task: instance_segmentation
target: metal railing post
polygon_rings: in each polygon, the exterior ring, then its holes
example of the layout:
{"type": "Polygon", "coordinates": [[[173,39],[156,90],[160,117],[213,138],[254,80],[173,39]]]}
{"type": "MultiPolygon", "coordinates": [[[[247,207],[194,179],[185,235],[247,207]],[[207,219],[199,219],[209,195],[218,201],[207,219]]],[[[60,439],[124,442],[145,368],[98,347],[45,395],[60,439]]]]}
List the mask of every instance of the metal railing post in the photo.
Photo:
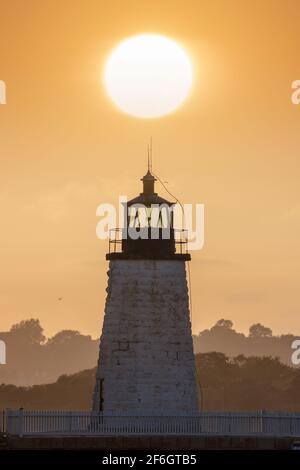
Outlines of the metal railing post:
{"type": "Polygon", "coordinates": [[[69,421],[68,430],[71,434],[72,432],[72,411],[70,411],[69,414],[69,421]]]}
{"type": "Polygon", "coordinates": [[[8,434],[11,434],[11,409],[7,408],[4,413],[5,413],[5,417],[4,432],[8,434]]]}
{"type": "Polygon", "coordinates": [[[24,409],[22,407],[19,409],[18,420],[18,425],[19,437],[23,437],[24,427],[24,409]]]}

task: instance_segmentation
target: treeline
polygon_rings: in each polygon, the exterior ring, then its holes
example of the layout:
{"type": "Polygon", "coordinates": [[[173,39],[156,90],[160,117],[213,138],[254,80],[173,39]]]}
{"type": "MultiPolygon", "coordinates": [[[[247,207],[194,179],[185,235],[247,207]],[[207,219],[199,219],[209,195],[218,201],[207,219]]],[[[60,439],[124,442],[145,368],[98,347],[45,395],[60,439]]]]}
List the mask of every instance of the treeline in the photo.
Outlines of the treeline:
{"type": "MultiPolygon", "coordinates": [[[[88,335],[82,335],[79,331],[65,330],[59,332],[51,338],[45,338],[43,329],[38,320],[31,319],[12,326],[9,332],[0,333],[0,340],[5,340],[7,351],[7,365],[0,365],[0,383],[29,386],[35,384],[42,384],[55,382],[60,375],[67,374],[73,374],[79,371],[92,368],[97,364],[98,355],[99,339],[94,340],[88,335]]],[[[232,321],[221,319],[211,329],[205,330],[193,337],[195,354],[213,351],[222,352],[229,357],[234,357],[241,354],[245,356],[268,356],[277,357],[284,363],[291,365],[292,343],[297,337],[290,335],[273,336],[270,328],[257,324],[251,326],[248,335],[234,331],[232,321]]]]}
{"type": "MultiPolygon", "coordinates": [[[[241,355],[231,359],[221,353],[212,352],[196,355],[197,374],[202,400],[202,410],[207,411],[237,411],[266,410],[300,411],[300,370],[288,366],[273,358],[267,357],[251,357],[247,358],[241,355]]],[[[0,385],[0,409],[9,408],[41,409],[50,410],[90,410],[96,369],[92,368],[69,376],[63,375],[54,383],[46,385],[37,385],[30,387],[17,387],[13,385],[0,385]]]]}
{"type": "Polygon", "coordinates": [[[267,356],[278,357],[280,361],[289,365],[293,366],[291,359],[293,354],[292,343],[300,337],[290,334],[274,336],[271,329],[259,323],[250,326],[248,335],[238,332],[233,328],[233,324],[231,320],[220,319],[212,328],[200,332],[198,336],[194,336],[194,353],[215,351],[222,352],[231,358],[241,354],[245,356],[267,356]]]}
{"type": "Polygon", "coordinates": [[[85,369],[89,369],[95,366],[97,362],[99,344],[99,340],[94,340],[88,335],[82,335],[79,331],[69,330],[64,330],[59,332],[51,338],[46,338],[43,333],[43,330],[38,319],[31,319],[12,326],[10,332],[0,333],[0,338],[6,343],[6,365],[0,366],[0,383],[20,385],[28,385],[48,383],[56,381],[58,377],[64,374],[72,374],[85,369]]]}

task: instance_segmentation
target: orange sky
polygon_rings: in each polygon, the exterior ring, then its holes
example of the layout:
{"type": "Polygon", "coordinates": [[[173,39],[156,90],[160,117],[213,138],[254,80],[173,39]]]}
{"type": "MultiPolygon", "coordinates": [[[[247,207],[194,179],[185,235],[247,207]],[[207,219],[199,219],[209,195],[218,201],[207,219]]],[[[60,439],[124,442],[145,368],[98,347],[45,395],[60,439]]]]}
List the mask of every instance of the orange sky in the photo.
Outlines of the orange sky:
{"type": "Polygon", "coordinates": [[[169,189],[184,202],[205,202],[205,248],[192,257],[193,332],[210,326],[221,317],[233,319],[236,329],[246,331],[253,322],[261,322],[271,327],[275,333],[300,333],[300,299],[299,295],[300,241],[300,107],[291,103],[291,82],[300,78],[299,48],[300,6],[299,0],[173,1],[25,0],[2,0],[0,4],[0,78],[7,84],[7,104],[0,107],[0,210],[1,216],[0,331],[25,318],[39,317],[48,336],[63,328],[73,328],[95,336],[99,335],[103,312],[107,265],[104,259],[107,244],[96,239],[96,207],[102,202],[115,202],[119,194],[136,195],[140,190],[139,178],[145,173],[146,149],[150,134],[154,143],[154,169],[168,184],[169,189]],[[149,32],[169,36],[184,45],[191,55],[196,73],[193,90],[185,105],[172,115],[157,120],[144,120],[130,117],[116,110],[107,97],[102,82],[103,65],[112,48],[121,40],[129,36],[149,32]]]}

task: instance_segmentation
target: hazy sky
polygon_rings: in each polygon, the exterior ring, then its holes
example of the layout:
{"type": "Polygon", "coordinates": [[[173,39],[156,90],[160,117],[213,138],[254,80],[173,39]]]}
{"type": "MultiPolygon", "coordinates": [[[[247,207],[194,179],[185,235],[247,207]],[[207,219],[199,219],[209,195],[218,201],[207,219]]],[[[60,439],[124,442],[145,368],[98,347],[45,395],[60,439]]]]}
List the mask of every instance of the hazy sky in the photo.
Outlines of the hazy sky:
{"type": "Polygon", "coordinates": [[[7,104],[0,107],[0,211],[1,215],[0,274],[0,331],[25,318],[39,317],[49,336],[61,329],[72,328],[96,336],[100,334],[105,295],[107,265],[105,258],[107,243],[96,239],[96,207],[102,202],[115,202],[119,194],[137,195],[140,191],[140,177],[145,173],[146,151],[149,136],[153,135],[154,169],[168,184],[169,189],[184,202],[203,202],[205,206],[205,248],[192,259],[193,329],[195,333],[223,317],[233,319],[236,328],[245,331],[253,322],[261,322],[271,327],[275,333],[300,333],[300,107],[291,103],[291,83],[300,77],[300,4],[298,0],[140,1],[62,0],[0,0],[0,78],[7,84],[7,104]],[[191,55],[196,72],[192,93],[183,107],[170,116],[154,120],[137,119],[119,112],[107,97],[102,83],[103,66],[111,50],[123,39],[140,33],[157,33],[171,37],[183,45],[191,55]]]}

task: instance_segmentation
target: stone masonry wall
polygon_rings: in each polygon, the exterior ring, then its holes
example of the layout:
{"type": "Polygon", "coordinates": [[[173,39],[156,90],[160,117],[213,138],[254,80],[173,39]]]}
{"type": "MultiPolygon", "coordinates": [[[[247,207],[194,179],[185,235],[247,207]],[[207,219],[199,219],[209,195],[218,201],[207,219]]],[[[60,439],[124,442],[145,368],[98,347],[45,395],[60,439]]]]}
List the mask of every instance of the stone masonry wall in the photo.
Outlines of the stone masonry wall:
{"type": "Polygon", "coordinates": [[[189,312],[185,262],[174,260],[111,260],[108,273],[109,278],[105,311],[93,404],[93,410],[100,411],[100,402],[102,411],[129,414],[142,414],[171,415],[192,413],[198,410],[196,378],[189,312]]]}

